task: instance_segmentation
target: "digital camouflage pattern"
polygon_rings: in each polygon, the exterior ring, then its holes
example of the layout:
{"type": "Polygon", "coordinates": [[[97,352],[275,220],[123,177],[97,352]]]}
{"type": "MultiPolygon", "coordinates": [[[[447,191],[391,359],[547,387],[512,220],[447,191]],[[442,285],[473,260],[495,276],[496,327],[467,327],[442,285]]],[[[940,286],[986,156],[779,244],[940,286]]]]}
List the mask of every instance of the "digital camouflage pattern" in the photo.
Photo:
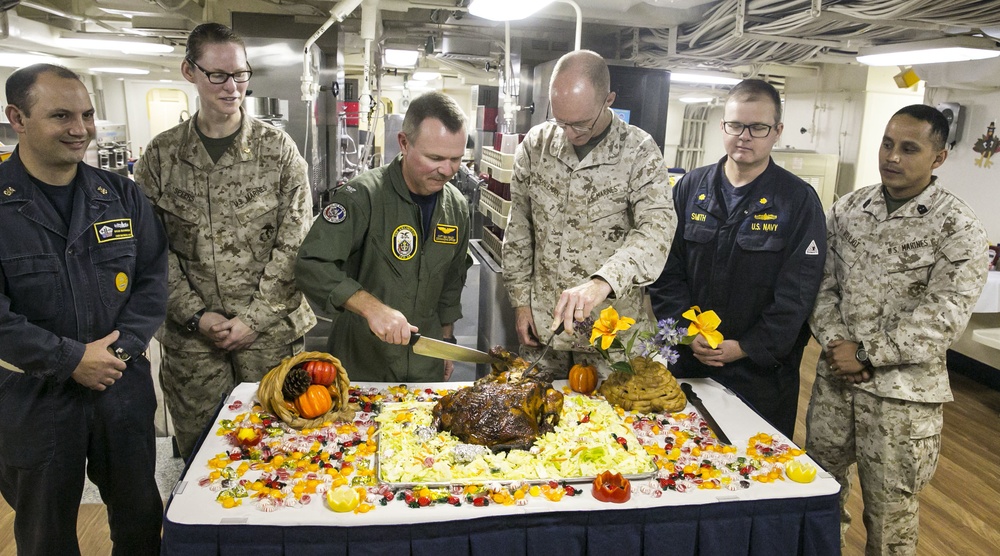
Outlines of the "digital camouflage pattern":
{"type": "Polygon", "coordinates": [[[244,114],[238,137],[218,162],[214,163],[198,137],[193,118],[155,137],[135,168],[135,180],[150,198],[164,224],[170,241],[168,318],[158,337],[165,347],[193,351],[211,351],[215,349],[204,335],[188,332],[184,326],[194,313],[203,308],[238,317],[260,335],[253,345],[255,349],[280,347],[302,337],[317,321],[302,293],[295,287],[293,271],[295,257],[312,221],[312,203],[306,163],[291,138],[284,132],[244,114]]]}
{"type": "Polygon", "coordinates": [[[952,400],[946,369],[946,351],[961,334],[984,285],[988,266],[986,232],[971,208],[935,182],[889,216],[880,185],[860,189],[837,202],[827,215],[828,249],[824,277],[810,323],[821,346],[837,338],[864,343],[873,367],[871,381],[854,385],[836,379],[824,357],[819,360],[807,421],[806,449],[818,463],[833,474],[841,484],[842,536],[851,522],[844,505],[847,498],[852,464],[857,463],[868,535],[867,554],[915,554],[918,534],[918,494],[934,475],[940,450],[943,402],[952,400]]]}
{"type": "MultiPolygon", "coordinates": [[[[655,280],[663,269],[677,222],[669,187],[668,175],[658,146],[647,133],[614,117],[608,135],[580,162],[571,144],[557,125],[546,122],[532,129],[517,150],[511,187],[512,204],[510,221],[506,229],[502,254],[505,285],[514,307],[530,305],[536,328],[543,336],[551,323],[556,302],[563,291],[596,276],[608,281],[613,292],[610,300],[620,315],[636,318],[638,327],[650,328],[641,288],[655,280]]],[[[574,338],[567,333],[553,340],[553,350],[571,350],[574,338]]],[[[591,312],[595,319],[606,304],[601,304],[591,312]]]]}
{"type": "MultiPolygon", "coordinates": [[[[934,182],[921,193],[889,216],[880,185],[863,188],[841,199],[830,210],[827,217],[829,255],[826,259],[824,275],[810,324],[821,347],[838,338],[863,343],[875,370],[871,380],[857,387],[882,397],[924,402],[952,401],[945,362],[946,350],[960,337],[986,281],[988,264],[987,237],[981,222],[964,202],[934,182]]],[[[817,372],[826,377],[834,376],[822,357],[817,372]]]]}
{"type": "Polygon", "coordinates": [[[866,555],[873,556],[887,554],[915,555],[918,536],[918,494],[930,481],[936,469],[940,451],[943,422],[943,404],[910,402],[870,394],[839,380],[818,376],[814,383],[807,421],[807,450],[810,456],[835,477],[840,485],[841,531],[842,543],[853,518],[846,509],[856,462],[864,505],[863,521],[867,532],[866,555]]]}

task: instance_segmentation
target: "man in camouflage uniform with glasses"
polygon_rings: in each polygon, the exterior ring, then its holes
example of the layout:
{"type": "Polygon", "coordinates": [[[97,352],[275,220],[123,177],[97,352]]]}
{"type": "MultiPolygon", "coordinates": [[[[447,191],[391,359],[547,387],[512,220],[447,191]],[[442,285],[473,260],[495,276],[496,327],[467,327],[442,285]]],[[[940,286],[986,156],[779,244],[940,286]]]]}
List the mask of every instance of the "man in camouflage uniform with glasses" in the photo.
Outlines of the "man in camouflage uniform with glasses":
{"type": "MultiPolygon", "coordinates": [[[[649,134],[615,116],[609,108],[615,99],[606,62],[593,51],[576,51],[559,58],[549,87],[553,119],[531,129],[517,150],[511,188],[512,208],[503,248],[504,281],[516,313],[516,324],[522,355],[533,360],[541,351],[539,337],[547,339],[560,321],[568,330],[588,316],[596,318],[609,299],[620,314],[635,318],[641,328],[646,322],[642,287],[654,280],[662,268],[676,221],[669,193],[668,177],[659,148],[649,134]]],[[[594,349],[573,352],[574,337],[565,333],[553,339],[552,350],[538,366],[555,378],[565,378],[573,363],[596,364],[604,375],[610,370],[594,349]]],[[[589,329],[581,333],[589,339],[589,329]]]]}
{"type": "Polygon", "coordinates": [[[852,519],[845,507],[856,462],[864,504],[863,520],[867,531],[866,554],[916,554],[918,527],[918,494],[935,473],[940,449],[944,402],[952,401],[946,365],[946,351],[962,333],[986,281],[989,260],[987,237],[981,222],[966,204],[941,186],[932,172],[947,159],[948,122],[940,112],[927,105],[910,105],[897,112],[888,122],[878,155],[882,184],[864,187],[838,200],[827,216],[830,253],[810,323],[824,353],[817,368],[808,417],[806,448],[813,458],[836,477],[841,486],[842,539],[852,519]]]}

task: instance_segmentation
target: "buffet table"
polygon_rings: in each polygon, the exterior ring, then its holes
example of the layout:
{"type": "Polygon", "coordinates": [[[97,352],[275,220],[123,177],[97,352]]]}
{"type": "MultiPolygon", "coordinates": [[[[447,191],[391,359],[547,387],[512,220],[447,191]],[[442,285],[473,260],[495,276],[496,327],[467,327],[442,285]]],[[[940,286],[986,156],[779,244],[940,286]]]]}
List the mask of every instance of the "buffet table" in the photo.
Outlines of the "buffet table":
{"type": "MultiPolygon", "coordinates": [[[[589,483],[577,484],[585,493],[554,502],[537,496],[524,505],[456,506],[445,504],[414,508],[397,501],[364,513],[334,513],[319,500],[297,507],[265,512],[251,504],[224,509],[216,500],[217,492],[198,485],[208,472],[207,462],[230,447],[225,437],[214,434],[217,426],[210,429],[168,501],[164,522],[162,549],[164,555],[232,554],[260,556],[275,554],[315,555],[402,554],[731,554],[840,554],[838,483],[822,469],[814,482],[805,484],[785,480],[754,484],[744,489],[665,491],[656,497],[636,492],[626,504],[601,503],[591,497],[589,483]]],[[[734,444],[745,447],[749,439],[762,432],[778,433],[729,391],[709,379],[687,379],[734,444]]],[[[215,423],[234,417],[253,402],[257,384],[241,383],[223,403],[215,423]]],[[[412,385],[434,389],[462,386],[449,384],[412,385]]]]}

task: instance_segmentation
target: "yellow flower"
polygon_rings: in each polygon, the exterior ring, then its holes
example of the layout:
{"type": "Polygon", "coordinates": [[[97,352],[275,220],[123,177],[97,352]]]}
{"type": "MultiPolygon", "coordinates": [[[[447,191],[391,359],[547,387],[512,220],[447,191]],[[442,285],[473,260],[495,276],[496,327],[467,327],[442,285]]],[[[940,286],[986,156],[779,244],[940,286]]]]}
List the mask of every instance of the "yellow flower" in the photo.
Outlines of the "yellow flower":
{"type": "Polygon", "coordinates": [[[600,318],[594,323],[590,340],[591,345],[599,336],[601,339],[601,349],[607,350],[610,347],[618,332],[628,330],[635,322],[634,318],[624,317],[620,318],[616,310],[610,306],[601,311],[600,318]]]}
{"type": "Polygon", "coordinates": [[[689,336],[701,334],[706,340],[710,347],[714,349],[724,340],[723,335],[715,329],[721,324],[721,320],[713,310],[702,312],[699,306],[694,306],[682,314],[682,317],[691,321],[688,330],[689,336]]]}

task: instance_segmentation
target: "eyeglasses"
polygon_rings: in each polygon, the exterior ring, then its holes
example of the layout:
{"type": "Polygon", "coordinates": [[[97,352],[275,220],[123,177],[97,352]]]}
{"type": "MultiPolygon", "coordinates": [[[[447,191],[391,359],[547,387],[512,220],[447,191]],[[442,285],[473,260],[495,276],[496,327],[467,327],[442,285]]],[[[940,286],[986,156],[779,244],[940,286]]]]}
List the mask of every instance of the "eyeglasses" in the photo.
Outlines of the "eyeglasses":
{"type": "MultiPolygon", "coordinates": [[[[210,83],[215,84],[221,84],[226,83],[231,77],[235,83],[244,83],[249,81],[253,73],[252,69],[245,70],[232,73],[220,72],[210,72],[206,70],[189,57],[187,61],[204,73],[207,77],[210,83]]],[[[248,62],[248,68],[250,67],[248,62]]]]}
{"type": "Polygon", "coordinates": [[[564,129],[568,127],[578,134],[588,133],[593,130],[604,110],[604,105],[602,105],[600,111],[590,125],[581,125],[579,122],[575,123],[569,123],[561,122],[554,118],[551,118],[546,121],[564,129]]]}
{"type": "Polygon", "coordinates": [[[745,124],[733,121],[723,121],[723,128],[726,134],[736,136],[741,136],[744,130],[749,130],[750,137],[757,138],[767,137],[774,126],[759,123],[749,124],[745,124]]]}

